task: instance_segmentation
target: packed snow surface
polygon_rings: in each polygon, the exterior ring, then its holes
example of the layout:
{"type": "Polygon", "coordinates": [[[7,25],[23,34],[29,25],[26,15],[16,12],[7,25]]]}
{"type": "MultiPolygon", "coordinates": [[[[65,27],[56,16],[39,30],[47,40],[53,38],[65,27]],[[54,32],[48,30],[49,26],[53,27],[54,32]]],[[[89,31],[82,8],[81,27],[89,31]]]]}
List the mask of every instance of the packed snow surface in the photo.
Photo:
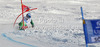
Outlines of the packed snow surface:
{"type": "MultiPolygon", "coordinates": [[[[13,24],[17,16],[22,12],[21,9],[21,5],[20,0],[0,0],[0,47],[85,47],[84,33],[83,30],[82,19],[80,7],[82,6],[83,7],[84,15],[85,19],[100,19],[100,0],[23,0],[23,4],[25,4],[25,5],[30,7],[31,8],[39,8],[36,10],[32,10],[34,11],[28,12],[32,14],[32,19],[34,23],[35,27],[33,28],[32,29],[30,24],[29,28],[24,31],[22,30],[18,30],[18,23],[21,21],[22,17],[20,16],[15,25],[15,27],[13,27],[13,24]]],[[[100,47],[99,44],[100,43],[95,43],[97,44],[89,44],[89,47],[100,47]]],[[[25,12],[24,17],[26,14],[25,12]]]]}

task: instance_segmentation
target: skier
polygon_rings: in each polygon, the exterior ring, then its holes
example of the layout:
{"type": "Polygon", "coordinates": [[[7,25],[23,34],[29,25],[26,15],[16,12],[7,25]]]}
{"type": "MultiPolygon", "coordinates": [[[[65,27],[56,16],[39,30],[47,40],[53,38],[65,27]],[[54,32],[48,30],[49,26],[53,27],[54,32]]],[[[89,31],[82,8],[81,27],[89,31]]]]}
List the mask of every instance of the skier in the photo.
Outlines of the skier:
{"type": "Polygon", "coordinates": [[[23,29],[23,19],[19,24],[19,30],[23,30],[29,27],[27,26],[30,22],[32,26],[33,29],[34,25],[34,24],[31,18],[31,14],[29,12],[26,16],[25,18],[24,16],[24,25],[25,27],[23,29]]]}

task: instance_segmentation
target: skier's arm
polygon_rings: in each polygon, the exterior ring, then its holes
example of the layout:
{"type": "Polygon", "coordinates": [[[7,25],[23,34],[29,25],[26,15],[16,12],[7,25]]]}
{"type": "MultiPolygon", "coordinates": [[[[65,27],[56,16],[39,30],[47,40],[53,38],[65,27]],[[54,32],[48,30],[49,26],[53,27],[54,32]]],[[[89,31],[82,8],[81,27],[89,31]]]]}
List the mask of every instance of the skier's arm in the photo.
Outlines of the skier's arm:
{"type": "Polygon", "coordinates": [[[33,28],[34,26],[34,24],[32,20],[30,21],[32,22],[30,22],[32,26],[33,28]]]}

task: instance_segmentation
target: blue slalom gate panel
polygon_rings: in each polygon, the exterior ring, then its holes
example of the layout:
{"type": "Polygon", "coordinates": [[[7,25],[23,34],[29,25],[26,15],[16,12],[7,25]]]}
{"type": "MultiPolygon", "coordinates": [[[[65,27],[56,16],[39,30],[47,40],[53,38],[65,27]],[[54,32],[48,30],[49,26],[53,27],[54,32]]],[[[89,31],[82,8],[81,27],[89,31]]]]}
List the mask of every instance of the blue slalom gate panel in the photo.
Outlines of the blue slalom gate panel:
{"type": "Polygon", "coordinates": [[[85,24],[83,24],[84,31],[86,43],[88,44],[89,43],[95,43],[100,42],[100,19],[96,19],[98,20],[85,20],[85,24]]]}

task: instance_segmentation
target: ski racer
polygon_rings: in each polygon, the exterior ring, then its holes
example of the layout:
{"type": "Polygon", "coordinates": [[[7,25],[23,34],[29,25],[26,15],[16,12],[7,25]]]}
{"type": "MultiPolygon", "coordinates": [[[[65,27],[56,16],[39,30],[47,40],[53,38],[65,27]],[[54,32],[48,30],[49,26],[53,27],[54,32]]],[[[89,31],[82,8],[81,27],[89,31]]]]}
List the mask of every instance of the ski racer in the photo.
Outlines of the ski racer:
{"type": "Polygon", "coordinates": [[[29,12],[24,18],[24,25],[25,27],[23,29],[23,19],[19,24],[19,30],[23,30],[27,28],[29,27],[27,26],[30,22],[32,26],[33,29],[34,25],[34,24],[31,18],[31,14],[29,12]]]}

